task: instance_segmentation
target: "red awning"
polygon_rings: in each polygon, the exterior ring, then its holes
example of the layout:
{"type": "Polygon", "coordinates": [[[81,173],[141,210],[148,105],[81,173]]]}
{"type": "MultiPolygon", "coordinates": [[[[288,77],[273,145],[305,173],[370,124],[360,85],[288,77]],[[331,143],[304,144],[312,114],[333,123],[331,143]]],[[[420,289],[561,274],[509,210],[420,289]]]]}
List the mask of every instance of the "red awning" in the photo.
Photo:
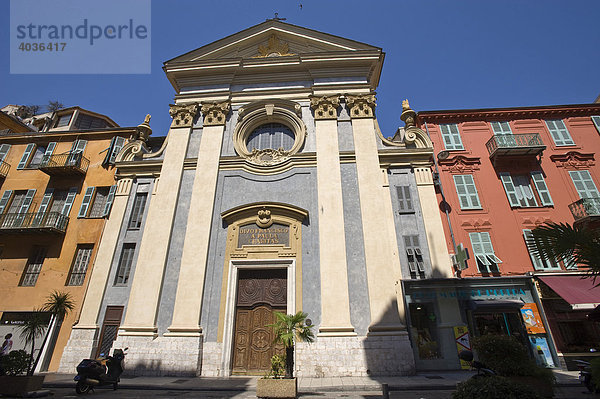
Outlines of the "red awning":
{"type": "Polygon", "coordinates": [[[590,278],[583,279],[581,275],[575,276],[539,276],[539,278],[561,297],[570,304],[574,310],[593,309],[600,304],[600,287],[594,287],[594,280],[590,278]]]}

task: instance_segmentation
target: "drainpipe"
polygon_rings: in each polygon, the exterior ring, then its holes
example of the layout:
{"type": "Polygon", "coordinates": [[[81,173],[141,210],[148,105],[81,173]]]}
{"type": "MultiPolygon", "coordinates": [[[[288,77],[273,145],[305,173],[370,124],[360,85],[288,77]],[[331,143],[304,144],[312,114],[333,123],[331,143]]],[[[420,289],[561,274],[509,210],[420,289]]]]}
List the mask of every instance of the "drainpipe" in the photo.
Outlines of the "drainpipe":
{"type": "MultiPolygon", "coordinates": [[[[447,204],[443,188],[440,177],[437,160],[437,157],[434,153],[433,159],[434,163],[435,173],[437,177],[437,184],[440,190],[440,191],[444,205],[444,208],[452,242],[454,253],[455,255],[457,252],[457,248],[454,235],[450,218],[447,204]]],[[[461,271],[457,266],[455,269],[456,273],[456,277],[461,278],[461,271]]],[[[426,120],[424,123],[427,134],[431,141],[430,133],[428,127],[426,120]]]]}

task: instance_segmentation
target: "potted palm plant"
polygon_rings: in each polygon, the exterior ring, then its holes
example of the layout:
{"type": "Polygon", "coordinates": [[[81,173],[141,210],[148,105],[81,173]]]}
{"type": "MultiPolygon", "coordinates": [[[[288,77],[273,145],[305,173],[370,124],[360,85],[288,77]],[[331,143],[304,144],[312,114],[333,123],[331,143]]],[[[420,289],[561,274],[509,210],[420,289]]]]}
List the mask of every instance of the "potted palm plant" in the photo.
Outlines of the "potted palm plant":
{"type": "Polygon", "coordinates": [[[274,327],[275,343],[281,343],[285,348],[285,378],[281,379],[273,378],[262,378],[257,381],[257,397],[264,398],[297,398],[297,380],[293,377],[294,361],[294,349],[296,340],[308,342],[313,342],[314,336],[312,329],[313,325],[307,319],[307,314],[299,310],[295,315],[275,312],[276,322],[267,326],[274,327]]]}

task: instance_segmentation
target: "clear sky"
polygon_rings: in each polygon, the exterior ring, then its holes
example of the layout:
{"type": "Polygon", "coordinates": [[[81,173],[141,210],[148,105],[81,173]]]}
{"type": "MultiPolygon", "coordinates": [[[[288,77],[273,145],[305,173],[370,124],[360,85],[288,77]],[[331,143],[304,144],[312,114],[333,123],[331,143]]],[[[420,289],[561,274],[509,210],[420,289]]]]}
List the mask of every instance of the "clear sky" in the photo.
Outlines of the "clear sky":
{"type": "Polygon", "coordinates": [[[483,1],[417,0],[413,1],[249,0],[242,1],[152,0],[152,74],[146,75],[9,75],[9,0],[0,0],[0,55],[0,104],[45,104],[50,100],[58,100],[67,106],[75,105],[108,115],[122,126],[133,126],[141,123],[147,113],[151,113],[154,135],[166,135],[170,122],[168,103],[172,103],[174,91],[161,69],[164,61],[264,21],[276,12],[287,22],[381,47],[387,53],[378,92],[376,113],[385,136],[392,135],[400,123],[401,100],[408,98],[414,110],[426,110],[544,105],[593,102],[600,92],[600,1],[513,0],[483,1]]]}

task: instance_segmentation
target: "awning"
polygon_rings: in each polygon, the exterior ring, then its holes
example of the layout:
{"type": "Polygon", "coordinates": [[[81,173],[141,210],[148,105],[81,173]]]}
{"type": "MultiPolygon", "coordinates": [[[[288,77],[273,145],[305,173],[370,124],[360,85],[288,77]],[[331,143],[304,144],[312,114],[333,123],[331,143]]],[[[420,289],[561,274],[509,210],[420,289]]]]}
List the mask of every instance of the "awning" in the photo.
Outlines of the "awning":
{"type": "Polygon", "coordinates": [[[468,300],[468,309],[472,310],[476,312],[487,312],[518,311],[524,306],[524,302],[520,300],[500,299],[490,299],[486,300],[468,300]]]}
{"type": "Polygon", "coordinates": [[[539,276],[539,278],[561,297],[570,304],[573,310],[593,309],[600,304],[600,287],[594,287],[594,281],[590,278],[583,278],[579,275],[575,276],[539,276]]]}

